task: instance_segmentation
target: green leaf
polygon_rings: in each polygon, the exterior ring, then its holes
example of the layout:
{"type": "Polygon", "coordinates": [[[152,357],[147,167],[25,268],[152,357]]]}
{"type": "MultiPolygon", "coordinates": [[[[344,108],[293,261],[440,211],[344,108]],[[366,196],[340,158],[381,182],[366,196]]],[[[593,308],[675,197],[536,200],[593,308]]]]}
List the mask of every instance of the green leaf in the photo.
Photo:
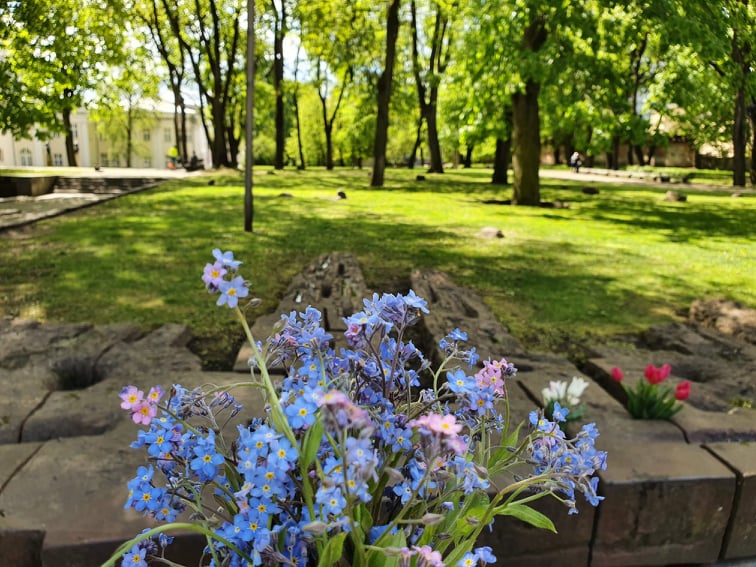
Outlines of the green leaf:
{"type": "Polygon", "coordinates": [[[515,504],[504,505],[501,510],[497,508],[497,514],[512,516],[535,527],[542,529],[546,529],[554,533],[558,533],[552,521],[545,515],[524,504],[515,504]]]}
{"type": "Polygon", "coordinates": [[[344,541],[346,537],[346,532],[341,532],[330,538],[321,555],[318,563],[318,567],[329,567],[337,563],[342,556],[344,541]]]}
{"type": "Polygon", "coordinates": [[[306,470],[314,460],[322,440],[323,424],[321,420],[316,420],[313,426],[306,433],[303,441],[301,455],[301,464],[306,470]]]}

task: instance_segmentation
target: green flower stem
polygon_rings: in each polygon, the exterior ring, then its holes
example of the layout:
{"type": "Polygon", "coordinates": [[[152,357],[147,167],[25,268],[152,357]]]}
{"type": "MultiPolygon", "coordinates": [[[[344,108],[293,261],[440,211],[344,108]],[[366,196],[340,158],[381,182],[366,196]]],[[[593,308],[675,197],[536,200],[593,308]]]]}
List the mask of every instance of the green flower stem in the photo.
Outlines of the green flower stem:
{"type": "MultiPolygon", "coordinates": [[[[536,484],[541,481],[550,479],[549,474],[542,474],[536,476],[527,478],[509,485],[498,492],[491,501],[484,514],[483,518],[473,532],[469,539],[476,541],[482,529],[490,524],[495,515],[495,510],[506,495],[512,492],[512,494],[505,504],[510,504],[512,499],[531,485],[536,484]]],[[[541,493],[535,494],[533,500],[540,498],[551,493],[547,491],[541,493]]]]}
{"type": "Polygon", "coordinates": [[[230,541],[202,525],[187,523],[174,522],[154,528],[124,543],[118,548],[110,559],[103,563],[101,567],[114,567],[119,559],[124,555],[130,551],[133,546],[158,534],[174,530],[186,530],[202,534],[207,538],[216,540],[223,544],[236,553],[245,560],[252,563],[253,559],[230,541]]]}
{"type": "MultiPolygon", "coordinates": [[[[264,356],[257,346],[250,328],[242,311],[237,307],[235,311],[241,323],[248,341],[253,352],[271,410],[271,419],[278,430],[282,432],[292,445],[301,455],[301,448],[287,420],[269,374],[264,356]]],[[[315,517],[314,511],[313,490],[306,470],[302,470],[301,459],[300,460],[300,472],[302,480],[302,492],[305,503],[313,518],[315,517]]]]}

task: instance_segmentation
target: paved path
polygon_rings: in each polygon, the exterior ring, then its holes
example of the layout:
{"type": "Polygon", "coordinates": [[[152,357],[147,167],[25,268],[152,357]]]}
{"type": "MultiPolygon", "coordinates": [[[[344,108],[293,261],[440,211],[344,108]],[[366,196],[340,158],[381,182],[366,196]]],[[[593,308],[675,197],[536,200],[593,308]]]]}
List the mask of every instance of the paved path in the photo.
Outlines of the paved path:
{"type": "MultiPolygon", "coordinates": [[[[148,187],[134,188],[95,193],[91,192],[54,191],[48,194],[37,196],[23,196],[0,198],[0,232],[10,229],[17,228],[48,218],[115,198],[122,195],[142,190],[148,187]]],[[[190,172],[183,170],[132,168],[106,168],[96,172],[93,168],[52,168],[50,175],[57,175],[61,177],[102,179],[147,178],[168,180],[201,175],[202,171],[190,172]]],[[[29,168],[29,174],[44,175],[38,168],[29,168]]],[[[25,168],[13,168],[14,173],[25,168]]]]}

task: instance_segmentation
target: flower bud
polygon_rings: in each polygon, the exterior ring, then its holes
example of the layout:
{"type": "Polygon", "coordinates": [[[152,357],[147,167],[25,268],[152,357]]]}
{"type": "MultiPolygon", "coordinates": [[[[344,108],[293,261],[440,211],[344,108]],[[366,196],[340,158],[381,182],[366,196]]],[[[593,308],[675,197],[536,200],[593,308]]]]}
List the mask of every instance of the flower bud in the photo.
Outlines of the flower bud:
{"type": "Polygon", "coordinates": [[[386,467],[384,470],[388,476],[390,481],[397,483],[402,483],[405,479],[404,475],[398,469],[390,467],[386,467]]]}
{"type": "Polygon", "coordinates": [[[691,382],[686,380],[678,384],[675,393],[675,398],[680,401],[684,401],[689,397],[691,389],[691,382]]]}
{"type": "Polygon", "coordinates": [[[320,535],[326,532],[327,528],[328,528],[327,524],[321,521],[312,521],[302,527],[303,531],[311,533],[315,535],[320,535]]]}
{"type": "Polygon", "coordinates": [[[426,513],[421,519],[422,524],[428,526],[436,525],[444,520],[444,515],[432,513],[426,513]]]}
{"type": "Polygon", "coordinates": [[[617,382],[621,382],[623,380],[624,376],[623,372],[617,367],[613,367],[611,370],[611,376],[613,380],[617,382]]]}

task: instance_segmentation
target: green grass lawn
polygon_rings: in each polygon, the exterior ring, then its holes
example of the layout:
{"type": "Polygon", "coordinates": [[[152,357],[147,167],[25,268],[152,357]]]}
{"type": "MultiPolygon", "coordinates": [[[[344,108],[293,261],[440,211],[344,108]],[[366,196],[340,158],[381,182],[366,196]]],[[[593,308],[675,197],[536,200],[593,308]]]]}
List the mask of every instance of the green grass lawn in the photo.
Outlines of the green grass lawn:
{"type": "Polygon", "coordinates": [[[568,202],[566,209],[514,207],[483,202],[510,198],[511,189],[490,186],[490,170],[454,170],[416,182],[418,171],[388,170],[384,189],[370,189],[368,170],[255,172],[255,232],[243,233],[243,175],[234,173],[212,174],[215,184],[208,186],[209,176],[180,180],[41,223],[13,237],[3,236],[0,251],[0,314],[53,321],[136,322],[147,330],[165,322],[188,323],[197,339],[195,346],[212,367],[226,364],[243,337],[229,310],[217,308],[199,279],[213,247],[234,251],[262,304],[255,314],[274,310],[291,277],[321,253],[339,250],[357,255],[369,286],[376,291],[406,291],[413,268],[435,268],[447,271],[458,284],[475,289],[519,340],[534,350],[568,351],[569,347],[676,319],[696,297],[728,297],[756,307],[756,195],[731,198],[728,192],[688,193],[688,203],[662,202],[663,190],[634,185],[598,185],[600,195],[582,195],[582,184],[543,180],[542,200],[568,202]],[[500,228],[506,237],[486,240],[479,235],[483,226],[500,228]],[[337,200],[338,190],[345,190],[348,199],[337,200]]]}

